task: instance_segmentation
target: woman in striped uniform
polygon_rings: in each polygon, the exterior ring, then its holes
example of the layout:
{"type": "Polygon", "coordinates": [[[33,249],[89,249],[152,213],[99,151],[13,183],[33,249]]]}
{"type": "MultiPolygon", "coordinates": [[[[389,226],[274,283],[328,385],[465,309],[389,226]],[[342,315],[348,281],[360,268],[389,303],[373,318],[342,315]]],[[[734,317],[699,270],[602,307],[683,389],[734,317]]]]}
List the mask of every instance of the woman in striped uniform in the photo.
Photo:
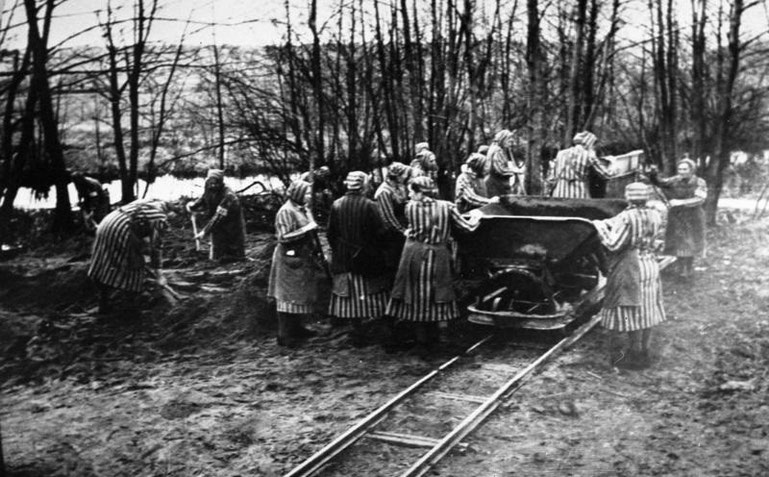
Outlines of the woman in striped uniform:
{"type": "Polygon", "coordinates": [[[389,295],[389,282],[383,270],[384,256],[378,243],[379,236],[382,230],[382,225],[374,201],[366,197],[368,187],[366,174],[360,171],[353,171],[348,174],[345,183],[347,194],[334,202],[331,208],[327,236],[332,249],[331,271],[333,275],[332,291],[329,314],[334,317],[349,320],[353,326],[353,345],[363,345],[363,334],[362,323],[364,319],[380,318],[384,315],[389,295]]]}
{"type": "Polygon", "coordinates": [[[499,196],[489,198],[487,193],[486,186],[482,179],[485,166],[485,158],[482,154],[476,153],[472,153],[465,163],[464,171],[457,178],[455,188],[455,202],[460,213],[464,213],[476,208],[478,208],[490,203],[495,203],[499,201],[499,196]]]}
{"type": "Polygon", "coordinates": [[[417,323],[417,338],[420,344],[429,345],[436,332],[438,322],[457,318],[459,314],[452,284],[451,255],[448,247],[451,225],[468,232],[476,229],[479,224],[478,216],[472,221],[464,218],[453,203],[435,199],[436,192],[434,182],[426,176],[414,178],[409,185],[411,199],[406,207],[406,216],[409,224],[406,234],[407,239],[400,261],[387,312],[391,316],[398,320],[417,323]]]}
{"type": "Polygon", "coordinates": [[[293,347],[299,344],[299,340],[311,334],[301,323],[302,316],[312,314],[318,299],[318,287],[323,271],[321,263],[322,251],[318,249],[316,235],[318,226],[313,220],[306,207],[311,193],[311,184],[300,180],[292,183],[287,190],[287,200],[277,213],[275,221],[276,234],[278,243],[274,251],[268,287],[268,297],[276,299],[278,316],[278,345],[293,347]]]}
{"type": "Polygon", "coordinates": [[[487,152],[486,160],[489,173],[485,180],[487,192],[491,196],[502,196],[511,194],[520,195],[525,195],[525,164],[517,162],[512,153],[514,134],[511,130],[503,129],[496,134],[487,152]]]}
{"type": "Polygon", "coordinates": [[[573,141],[575,146],[559,151],[555,159],[550,162],[547,180],[551,197],[570,198],[590,198],[589,189],[589,174],[591,168],[603,178],[608,178],[612,175],[612,171],[601,163],[597,157],[594,149],[597,139],[595,135],[588,131],[584,131],[575,135],[573,141]]]}
{"type": "Polygon", "coordinates": [[[702,206],[707,196],[707,186],[705,180],[695,175],[696,165],[691,159],[685,158],[677,163],[677,175],[669,178],[658,178],[656,169],[652,169],[650,180],[662,188],[670,206],[665,239],[665,253],[676,256],[681,277],[687,279],[693,277],[693,261],[696,256],[703,256],[705,251],[705,218],[702,206]]]}
{"type": "MultiPolygon", "coordinates": [[[[665,318],[659,269],[653,248],[655,239],[661,231],[662,219],[660,213],[647,205],[650,195],[649,185],[635,182],[628,185],[625,190],[625,195],[630,204],[628,208],[613,218],[593,222],[601,242],[612,254],[603,307],[600,313],[602,326],[615,332],[629,332],[630,337],[628,349],[612,357],[612,363],[634,367],[648,366],[650,360],[649,349],[652,327],[664,322],[665,318]]],[[[614,339],[609,346],[614,350],[614,339]]]]}
{"type": "Polygon", "coordinates": [[[393,281],[405,239],[406,222],[405,213],[405,205],[408,199],[405,183],[411,171],[410,167],[398,162],[393,162],[388,168],[385,180],[378,188],[375,193],[374,198],[379,215],[384,227],[384,234],[382,238],[382,246],[386,261],[384,267],[387,276],[393,281]]]}
{"type": "Polygon", "coordinates": [[[209,234],[211,235],[211,246],[209,254],[209,258],[213,260],[243,260],[245,256],[245,222],[243,212],[239,198],[233,191],[224,185],[224,171],[216,169],[210,169],[207,175],[204,194],[198,200],[188,203],[186,207],[188,212],[205,211],[211,218],[199,233],[196,239],[200,239],[209,234]]]}
{"type": "Polygon", "coordinates": [[[109,296],[112,288],[133,293],[141,292],[146,274],[144,254],[149,251],[150,265],[158,282],[163,285],[165,280],[160,270],[161,264],[161,235],[167,227],[167,208],[165,202],[154,200],[138,200],[121,207],[108,214],[98,225],[88,275],[99,287],[99,311],[104,313],[110,310],[109,296]]]}
{"type": "Polygon", "coordinates": [[[430,177],[434,182],[436,179],[438,174],[439,166],[438,166],[435,154],[431,151],[427,149],[422,149],[417,154],[410,164],[412,176],[425,176],[430,177]]]}

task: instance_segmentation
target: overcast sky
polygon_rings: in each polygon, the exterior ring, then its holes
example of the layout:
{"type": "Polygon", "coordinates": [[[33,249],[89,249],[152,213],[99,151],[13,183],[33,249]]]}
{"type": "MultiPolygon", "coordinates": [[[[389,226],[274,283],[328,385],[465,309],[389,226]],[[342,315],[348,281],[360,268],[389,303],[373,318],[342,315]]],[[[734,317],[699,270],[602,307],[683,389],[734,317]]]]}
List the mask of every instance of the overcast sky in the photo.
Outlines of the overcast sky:
{"type": "MultiPolygon", "coordinates": [[[[158,16],[163,19],[154,25],[151,40],[177,43],[185,27],[185,23],[188,18],[193,22],[188,26],[188,35],[185,41],[187,45],[212,44],[215,33],[217,44],[260,45],[278,43],[285,31],[285,0],[160,0],[158,16]],[[210,23],[218,23],[216,28],[210,27],[210,23]]],[[[87,44],[104,45],[100,28],[92,28],[98,24],[97,10],[105,20],[107,0],[67,0],[55,10],[49,46],[57,45],[66,39],[66,46],[74,46],[87,44]],[[71,37],[90,27],[91,31],[71,37]]],[[[648,13],[645,2],[631,2],[622,15],[628,23],[623,29],[622,36],[629,39],[638,36],[645,36],[643,30],[648,24],[648,13]]],[[[768,0],[751,10],[743,18],[746,35],[753,32],[766,31],[769,27],[769,13],[767,7],[768,0]]],[[[303,34],[307,34],[307,16],[309,0],[290,0],[292,21],[303,34]]],[[[339,4],[339,0],[319,0],[319,22],[320,27],[332,17],[339,4]]],[[[134,0],[112,0],[116,19],[132,17],[134,0]]],[[[677,0],[679,20],[683,26],[690,23],[690,0],[677,0]]],[[[24,29],[18,28],[15,37],[7,39],[4,47],[22,47],[26,41],[24,29]]],[[[22,0],[0,0],[3,13],[2,24],[6,25],[11,7],[22,0]]],[[[23,23],[26,17],[21,7],[14,12],[13,23],[23,23]]],[[[518,11],[522,12],[525,5],[518,0],[518,11]]],[[[426,8],[429,4],[428,0],[419,0],[426,8]]],[[[481,6],[488,0],[478,0],[481,6]]],[[[372,0],[365,0],[369,5],[372,0]]]]}

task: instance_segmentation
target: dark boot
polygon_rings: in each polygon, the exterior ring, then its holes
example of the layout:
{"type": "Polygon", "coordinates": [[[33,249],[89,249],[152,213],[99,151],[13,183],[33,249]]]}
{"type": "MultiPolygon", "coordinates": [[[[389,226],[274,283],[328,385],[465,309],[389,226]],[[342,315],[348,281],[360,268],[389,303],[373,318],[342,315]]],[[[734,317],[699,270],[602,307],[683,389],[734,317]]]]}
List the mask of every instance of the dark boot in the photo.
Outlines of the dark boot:
{"type": "Polygon", "coordinates": [[[299,344],[299,340],[296,335],[296,323],[299,316],[294,314],[278,312],[278,332],[277,341],[278,345],[293,348],[297,347],[299,344]]]}
{"type": "Polygon", "coordinates": [[[304,326],[303,321],[303,315],[295,315],[295,320],[293,321],[291,334],[298,339],[307,339],[316,336],[317,334],[316,332],[304,326]]]}
{"type": "Polygon", "coordinates": [[[110,297],[110,289],[103,285],[98,285],[98,314],[107,314],[112,312],[112,307],[110,297]]]}

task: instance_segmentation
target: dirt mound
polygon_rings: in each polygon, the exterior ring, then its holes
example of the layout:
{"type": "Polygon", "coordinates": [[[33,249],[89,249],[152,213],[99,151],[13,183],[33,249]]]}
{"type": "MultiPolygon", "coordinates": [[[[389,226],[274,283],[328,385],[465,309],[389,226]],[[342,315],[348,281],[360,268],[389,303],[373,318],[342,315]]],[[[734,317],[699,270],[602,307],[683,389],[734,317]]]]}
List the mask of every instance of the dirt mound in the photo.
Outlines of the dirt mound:
{"type": "Polygon", "coordinates": [[[57,311],[61,312],[76,307],[83,309],[91,306],[95,303],[96,288],[87,276],[88,263],[82,262],[66,263],[31,274],[28,270],[21,267],[7,268],[0,268],[0,282],[6,284],[0,291],[0,302],[7,308],[17,310],[25,310],[34,309],[39,312],[42,310],[52,312],[57,311]]]}

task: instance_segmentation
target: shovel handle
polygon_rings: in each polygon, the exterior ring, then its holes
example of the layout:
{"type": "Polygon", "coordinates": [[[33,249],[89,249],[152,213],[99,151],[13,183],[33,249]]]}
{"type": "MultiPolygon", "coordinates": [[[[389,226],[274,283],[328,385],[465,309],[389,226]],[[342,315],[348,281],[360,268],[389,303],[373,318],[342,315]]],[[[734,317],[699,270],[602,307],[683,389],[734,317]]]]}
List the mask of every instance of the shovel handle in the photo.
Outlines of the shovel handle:
{"type": "Polygon", "coordinates": [[[195,212],[191,213],[191,221],[193,229],[193,231],[195,239],[195,247],[196,251],[200,251],[200,240],[198,237],[198,231],[195,213],[193,213],[195,212]]]}

